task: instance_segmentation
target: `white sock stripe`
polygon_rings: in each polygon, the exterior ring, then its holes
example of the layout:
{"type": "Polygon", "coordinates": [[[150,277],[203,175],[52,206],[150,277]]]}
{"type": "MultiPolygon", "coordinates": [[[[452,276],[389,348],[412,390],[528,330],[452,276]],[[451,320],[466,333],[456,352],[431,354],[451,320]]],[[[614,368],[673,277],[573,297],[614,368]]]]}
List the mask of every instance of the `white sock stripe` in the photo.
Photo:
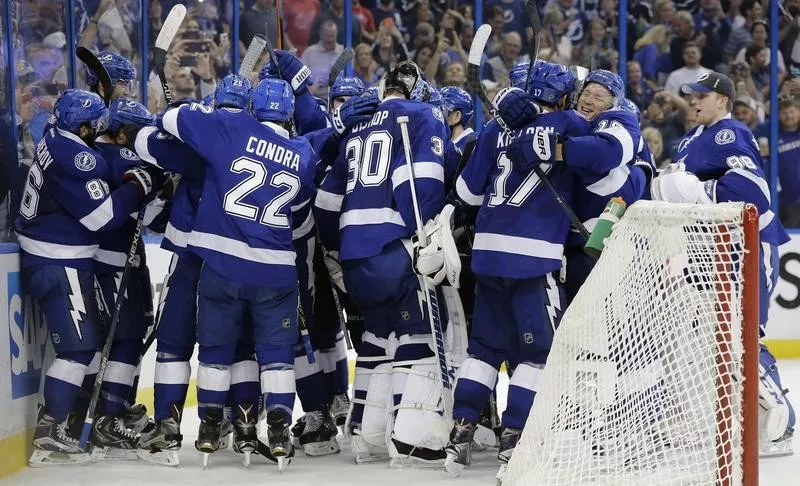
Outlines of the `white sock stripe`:
{"type": "Polygon", "coordinates": [[[262,394],[275,393],[295,393],[296,389],[295,380],[295,373],[293,369],[285,369],[287,370],[273,371],[261,371],[260,376],[261,389],[262,394]]]}
{"type": "Polygon", "coordinates": [[[86,373],[88,375],[95,374],[98,372],[101,359],[101,354],[98,350],[94,355],[90,363],[87,368],[86,373]]]}
{"type": "Polygon", "coordinates": [[[188,384],[191,376],[191,367],[189,361],[160,362],[156,361],[155,368],[154,383],[158,384],[173,385],[181,385],[188,384]]]}
{"type": "Polygon", "coordinates": [[[299,380],[300,379],[306,378],[322,371],[320,353],[316,351],[314,353],[316,360],[313,364],[308,361],[308,357],[304,354],[303,356],[296,357],[294,362],[295,378],[299,380]]]}
{"type": "Polygon", "coordinates": [[[254,360],[242,360],[234,363],[231,368],[231,385],[236,384],[250,382],[258,382],[259,378],[259,368],[257,362],[254,360]]]}
{"type": "Polygon", "coordinates": [[[508,386],[517,386],[534,392],[538,392],[538,384],[542,374],[544,365],[540,365],[524,362],[519,364],[518,364],[513,373],[513,374],[508,386]]]}
{"type": "Polygon", "coordinates": [[[136,371],[136,366],[125,363],[114,361],[109,361],[107,364],[105,373],[103,377],[103,381],[109,383],[115,383],[123,385],[132,386],[136,371]]]}
{"type": "Polygon", "coordinates": [[[47,376],[80,387],[82,384],[87,369],[86,365],[61,358],[56,358],[47,372],[47,376]]]}
{"type": "Polygon", "coordinates": [[[464,362],[459,370],[459,379],[467,379],[481,384],[490,389],[493,389],[497,380],[498,370],[487,363],[472,357],[468,357],[464,362]]]}
{"type": "Polygon", "coordinates": [[[323,372],[327,374],[335,371],[336,367],[336,360],[333,352],[320,352],[318,361],[323,372]]]}
{"type": "Polygon", "coordinates": [[[200,363],[197,374],[197,387],[200,389],[223,392],[228,391],[230,384],[230,376],[231,374],[230,367],[221,367],[217,365],[212,366],[200,363]]]}

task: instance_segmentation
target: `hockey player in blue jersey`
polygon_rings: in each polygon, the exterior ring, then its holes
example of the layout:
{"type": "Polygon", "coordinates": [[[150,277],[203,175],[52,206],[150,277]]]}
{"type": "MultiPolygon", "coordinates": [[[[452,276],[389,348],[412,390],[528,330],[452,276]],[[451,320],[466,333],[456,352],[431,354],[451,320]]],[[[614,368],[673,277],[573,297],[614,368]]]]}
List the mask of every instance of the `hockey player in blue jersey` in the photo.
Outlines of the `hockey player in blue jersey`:
{"type": "Polygon", "coordinates": [[[372,460],[391,454],[394,464],[435,461],[441,463],[446,436],[446,418],[440,416],[441,386],[434,377],[436,368],[427,313],[418,300],[420,285],[414,270],[410,238],[416,230],[409,180],[397,116],[408,115],[416,133],[412,147],[415,180],[422,220],[431,220],[442,209],[444,198],[444,143],[447,137],[443,116],[438,108],[410,100],[422,86],[420,69],[412,62],[402,62],[389,71],[382,84],[382,101],[373,112],[370,120],[354,126],[343,141],[348,168],[346,188],[340,219],[340,256],[346,289],[365,315],[365,330],[356,365],[355,392],[348,428],[352,436],[352,449],[357,463],[372,460]],[[389,394],[393,395],[396,409],[393,426],[387,424],[389,394]]]}
{"type": "MultiPolygon", "coordinates": [[[[790,239],[771,208],[771,197],[757,143],[747,126],[731,118],[731,110],[736,94],[732,80],[723,74],[712,72],[700,76],[697,82],[686,85],[681,89],[692,95],[691,106],[697,112],[699,125],[684,136],[679,145],[674,163],[652,182],[652,196],[654,200],[701,204],[711,204],[728,201],[741,201],[754,204],[758,208],[761,246],[760,282],[761,286],[760,313],[761,332],[763,336],[767,320],[770,297],[776,283],[779,259],[777,247],[790,239]]],[[[761,344],[759,360],[760,450],[762,456],[786,455],[793,452],[791,441],[795,423],[795,413],[782,386],[775,359],[765,345],[761,344]]]]}
{"type": "Polygon", "coordinates": [[[198,287],[198,309],[197,338],[199,345],[198,396],[201,421],[196,447],[205,453],[215,452],[219,448],[223,406],[226,401],[237,342],[241,338],[243,317],[247,312],[251,318],[262,391],[269,430],[268,435],[271,451],[282,467],[293,453],[289,429],[295,397],[294,348],[298,336],[297,307],[298,302],[297,273],[292,236],[292,211],[309,203],[314,190],[313,179],[317,156],[303,138],[291,138],[287,129],[294,107],[291,87],[283,80],[266,79],[251,91],[251,104],[254,116],[242,110],[214,110],[195,103],[167,110],[159,122],[159,128],[173,135],[194,149],[206,162],[204,189],[187,246],[204,260],[198,287]]]}
{"type": "Polygon", "coordinates": [[[462,154],[465,148],[468,143],[476,139],[476,135],[474,130],[469,125],[474,114],[474,108],[472,97],[465,91],[459,87],[449,86],[440,89],[446,117],[451,133],[451,139],[462,154]]]}
{"type": "MultiPolygon", "coordinates": [[[[540,61],[532,71],[530,97],[547,112],[540,115],[513,140],[494,119],[483,128],[474,151],[456,183],[457,195],[462,202],[472,206],[480,206],[475,225],[475,235],[472,252],[472,268],[477,280],[474,313],[467,358],[461,366],[454,396],[453,417],[455,421],[447,448],[446,470],[457,475],[470,461],[470,447],[480,415],[495,385],[500,364],[506,360],[516,364],[509,386],[508,405],[502,417],[502,433],[498,457],[502,467],[508,462],[524,425],[537,390],[536,384],[548,355],[554,332],[564,308],[563,287],[558,278],[570,221],[530,166],[537,162],[566,201],[570,200],[574,179],[570,171],[552,157],[539,156],[540,160],[532,161],[521,145],[532,150],[538,146],[531,142],[557,132],[564,135],[586,132],[588,123],[572,112],[562,111],[574,86],[574,77],[564,66],[540,61]]],[[[498,93],[495,103],[500,103],[508,91],[516,87],[498,93]]]]}
{"type": "MultiPolygon", "coordinates": [[[[158,183],[158,172],[136,167],[123,173],[123,183],[114,191],[109,190],[111,171],[102,155],[94,147],[94,138],[108,125],[108,111],[99,95],[81,90],[67,90],[57,101],[55,107],[55,123],[48,126],[28,174],[15,227],[22,251],[22,280],[25,291],[38,301],[43,310],[57,357],[45,377],[44,396],[45,405],[41,411],[34,434],[32,464],[85,462],[89,457],[67,433],[67,416],[72,410],[90,364],[103,339],[102,321],[94,293],[94,256],[98,247],[98,233],[124,225],[158,183]]],[[[113,427],[125,427],[117,419],[113,427]]]]}
{"type": "MultiPolygon", "coordinates": [[[[119,54],[107,51],[101,51],[97,54],[97,58],[101,63],[111,78],[112,92],[108,99],[112,101],[123,97],[132,98],[136,98],[136,71],[134,65],[127,59],[119,54]]],[[[96,73],[87,68],[86,77],[86,82],[90,90],[105,98],[104,88],[96,73]]]]}
{"type": "MultiPolygon", "coordinates": [[[[142,342],[151,320],[145,313],[152,307],[148,278],[133,278],[126,289],[118,323],[106,370],[106,378],[102,387],[98,422],[93,438],[96,448],[127,450],[124,455],[134,454],[136,447],[136,436],[148,423],[145,409],[140,405],[136,407],[142,409],[136,421],[128,421],[131,397],[135,396],[134,386],[141,353],[142,342]],[[121,417],[126,424],[126,428],[117,428],[111,417],[121,417]]],[[[106,161],[109,172],[110,190],[118,189],[123,173],[143,163],[129,147],[133,145],[137,131],[143,127],[154,123],[154,118],[142,104],[120,97],[109,105],[109,126],[95,141],[96,148],[106,161]]],[[[99,299],[105,319],[109,325],[118,294],[117,290],[135,231],[136,220],[131,218],[117,229],[99,233],[99,247],[94,257],[99,299]]],[[[158,198],[148,203],[143,223],[148,226],[165,210],[165,200],[158,198]]],[[[143,255],[144,242],[140,241],[141,254],[136,260],[134,271],[139,271],[138,265],[146,265],[143,255]]]]}

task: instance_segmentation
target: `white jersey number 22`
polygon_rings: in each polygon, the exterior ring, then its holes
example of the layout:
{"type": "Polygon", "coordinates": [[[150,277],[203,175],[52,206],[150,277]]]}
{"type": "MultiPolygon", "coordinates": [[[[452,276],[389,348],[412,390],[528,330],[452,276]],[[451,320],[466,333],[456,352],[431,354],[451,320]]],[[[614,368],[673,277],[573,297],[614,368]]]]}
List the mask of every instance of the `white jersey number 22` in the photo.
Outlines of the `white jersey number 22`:
{"type": "MultiPolygon", "coordinates": [[[[249,173],[249,177],[242,181],[225,194],[223,207],[226,213],[252,220],[257,220],[259,208],[242,202],[245,197],[265,184],[268,174],[266,169],[262,162],[245,157],[241,157],[233,161],[230,170],[235,173],[249,173]]],[[[264,208],[260,223],[269,226],[281,228],[290,228],[288,217],[280,212],[287,204],[293,200],[299,191],[301,186],[300,180],[294,175],[284,171],[280,171],[272,175],[269,184],[277,188],[285,188],[285,190],[270,201],[264,208]]]]}

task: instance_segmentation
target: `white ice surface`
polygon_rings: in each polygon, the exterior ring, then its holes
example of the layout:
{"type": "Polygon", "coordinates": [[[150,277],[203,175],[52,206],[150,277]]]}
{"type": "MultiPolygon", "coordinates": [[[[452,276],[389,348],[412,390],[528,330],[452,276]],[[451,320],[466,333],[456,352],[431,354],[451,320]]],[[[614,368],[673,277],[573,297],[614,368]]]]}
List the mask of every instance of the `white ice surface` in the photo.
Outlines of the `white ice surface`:
{"type": "MultiPolygon", "coordinates": [[[[280,474],[276,466],[257,455],[253,455],[251,467],[245,470],[241,464],[241,457],[230,450],[221,451],[211,456],[208,470],[202,471],[201,454],[194,449],[193,443],[199,423],[195,409],[187,409],[182,426],[184,443],[180,453],[181,466],[177,468],[160,467],[139,461],[94,463],[84,466],[37,468],[27,468],[0,481],[0,485],[31,486],[117,486],[149,485],[226,486],[233,485],[306,486],[419,486],[423,485],[494,486],[497,469],[496,450],[473,454],[473,464],[458,478],[451,478],[439,470],[390,469],[387,463],[354,465],[346,443],[342,441],[342,453],[332,456],[307,458],[300,451],[284,474],[280,474]]],[[[760,484],[767,486],[785,486],[800,485],[800,451],[793,456],[760,460],[760,484]]],[[[779,362],[783,385],[796,392],[790,395],[796,406],[800,404],[800,360],[779,362]]],[[[505,375],[501,375],[501,384],[498,388],[501,411],[505,401],[505,375]]],[[[295,417],[300,416],[302,411],[295,409],[295,417]]],[[[795,445],[800,450],[800,442],[795,445]]]]}

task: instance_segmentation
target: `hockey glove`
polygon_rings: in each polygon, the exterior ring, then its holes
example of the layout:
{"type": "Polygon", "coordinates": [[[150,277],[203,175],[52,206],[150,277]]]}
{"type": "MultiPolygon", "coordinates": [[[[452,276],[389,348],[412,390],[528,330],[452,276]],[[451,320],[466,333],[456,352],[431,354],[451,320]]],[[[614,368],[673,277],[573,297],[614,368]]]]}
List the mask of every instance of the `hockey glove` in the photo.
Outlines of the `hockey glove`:
{"type": "Polygon", "coordinates": [[[651,195],[653,200],[677,203],[710,204],[714,203],[713,196],[715,181],[702,182],[694,174],[687,172],[678,170],[673,172],[664,173],[655,178],[651,185],[651,195]]]}
{"type": "Polygon", "coordinates": [[[515,140],[509,147],[507,152],[516,167],[524,171],[530,170],[535,164],[552,163],[556,162],[556,147],[559,142],[559,138],[558,134],[543,127],[530,128],[517,131],[515,135],[515,140]]]}
{"type": "MultiPolygon", "coordinates": [[[[294,91],[295,95],[300,95],[306,92],[311,84],[310,77],[311,71],[302,61],[292,54],[286,51],[278,49],[275,53],[277,64],[280,70],[280,77],[289,83],[294,91]]],[[[264,68],[270,76],[277,77],[278,71],[270,60],[264,68]]]]}
{"type": "Polygon", "coordinates": [[[517,88],[506,88],[499,91],[494,98],[493,103],[497,108],[500,116],[507,127],[512,130],[518,130],[532,123],[535,119],[542,111],[541,107],[531,99],[524,90],[517,88]]]}
{"type": "Polygon", "coordinates": [[[328,251],[323,248],[323,257],[324,263],[327,269],[332,283],[343,292],[346,292],[346,289],[343,278],[343,273],[341,265],[338,258],[339,258],[338,252],[334,251],[328,251]]]}
{"type": "Polygon", "coordinates": [[[333,115],[333,124],[338,133],[342,133],[346,130],[360,123],[367,122],[371,120],[380,102],[377,94],[367,91],[358,96],[351,97],[336,110],[333,115]]]}
{"type": "Polygon", "coordinates": [[[454,206],[448,204],[435,219],[428,222],[423,229],[427,237],[427,245],[421,246],[418,238],[414,237],[412,241],[414,248],[414,271],[420,275],[430,277],[438,286],[446,277],[452,287],[458,288],[461,268],[461,260],[453,236],[453,218],[454,206]]]}
{"type": "Polygon", "coordinates": [[[160,168],[150,165],[142,165],[130,169],[124,173],[122,179],[123,183],[132,183],[136,185],[139,190],[140,196],[144,198],[151,194],[154,190],[159,188],[163,185],[165,178],[164,173],[160,168]]]}

